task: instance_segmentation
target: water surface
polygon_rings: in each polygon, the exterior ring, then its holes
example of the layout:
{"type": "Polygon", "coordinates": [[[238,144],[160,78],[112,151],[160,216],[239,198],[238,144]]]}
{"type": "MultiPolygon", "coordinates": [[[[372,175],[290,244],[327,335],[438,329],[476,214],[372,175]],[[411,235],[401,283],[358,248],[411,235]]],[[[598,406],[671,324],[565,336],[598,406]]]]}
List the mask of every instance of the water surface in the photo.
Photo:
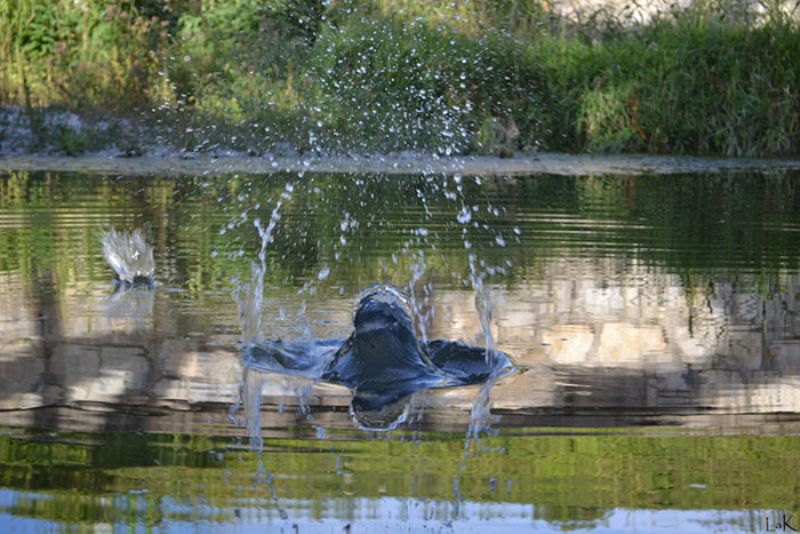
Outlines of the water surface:
{"type": "Polygon", "coordinates": [[[9,172],[0,177],[0,422],[5,427],[0,443],[0,511],[19,529],[59,528],[66,525],[127,525],[182,530],[199,521],[206,526],[322,530],[390,528],[399,517],[433,530],[596,529],[764,530],[766,520],[799,509],[797,419],[800,412],[800,266],[800,195],[796,175],[782,173],[603,177],[541,176],[492,177],[293,174],[168,177],[9,172]],[[288,184],[291,193],[281,209],[265,262],[264,335],[273,338],[345,338],[350,332],[355,295],[373,282],[404,287],[416,300],[419,327],[430,337],[485,343],[475,302],[476,278],[487,288],[495,306],[489,331],[496,347],[513,357],[519,371],[491,388],[492,418],[482,419],[477,439],[464,444],[480,386],[423,392],[410,398],[408,421],[389,434],[361,431],[348,412],[351,393],[343,387],[242,368],[239,349],[241,326],[233,291],[249,279],[260,243],[254,220],[268,221],[288,184]],[[156,253],[156,289],[115,293],[98,238],[110,226],[120,229],[147,228],[156,253]],[[250,447],[255,420],[264,444],[263,456],[250,447]],[[258,477],[259,460],[272,475],[274,491],[258,477]]]}

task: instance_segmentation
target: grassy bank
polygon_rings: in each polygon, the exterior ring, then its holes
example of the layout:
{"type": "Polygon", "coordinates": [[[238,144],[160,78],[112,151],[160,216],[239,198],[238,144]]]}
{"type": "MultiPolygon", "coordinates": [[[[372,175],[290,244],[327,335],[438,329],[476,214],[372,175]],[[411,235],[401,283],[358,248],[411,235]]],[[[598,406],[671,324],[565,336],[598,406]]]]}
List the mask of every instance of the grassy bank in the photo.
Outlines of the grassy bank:
{"type": "Polygon", "coordinates": [[[189,150],[242,149],[357,151],[418,150],[496,153],[537,149],[575,151],[708,154],[738,156],[785,156],[800,153],[800,25],[777,4],[756,16],[730,0],[662,14],[645,24],[624,23],[616,18],[590,18],[591,23],[578,24],[547,11],[547,3],[479,0],[447,8],[415,0],[319,0],[151,1],[101,0],[38,2],[31,0],[0,1],[0,104],[20,106],[34,134],[31,150],[50,145],[74,153],[122,139],[117,145],[136,145],[135,123],[150,141],[173,144],[189,150]],[[39,114],[43,108],[73,111],[88,119],[127,118],[106,136],[48,127],[39,114]]]}

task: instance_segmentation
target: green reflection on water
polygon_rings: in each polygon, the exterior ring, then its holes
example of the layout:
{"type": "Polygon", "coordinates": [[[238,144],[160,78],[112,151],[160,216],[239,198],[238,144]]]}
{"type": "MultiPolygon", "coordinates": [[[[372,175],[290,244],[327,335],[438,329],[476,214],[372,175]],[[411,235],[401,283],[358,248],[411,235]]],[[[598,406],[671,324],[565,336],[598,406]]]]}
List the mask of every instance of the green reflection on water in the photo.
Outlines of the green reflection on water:
{"type": "Polygon", "coordinates": [[[18,270],[30,277],[50,269],[62,285],[77,279],[107,279],[110,273],[99,254],[98,237],[103,228],[150,225],[161,277],[185,287],[193,297],[203,298],[203,290],[227,285],[231,276],[246,274],[259,244],[252,220],[268,220],[275,201],[289,180],[296,188],[286,205],[271,248],[267,284],[299,287],[327,264],[332,282],[353,292],[377,281],[406,283],[411,260],[408,250],[428,249],[428,265],[446,284],[459,285],[469,271],[464,239],[488,265],[514,265],[498,280],[510,286],[534,275],[545,258],[566,254],[590,257],[620,256],[660,265],[681,274],[745,271],[768,277],[783,269],[797,270],[800,257],[800,188],[794,175],[771,175],[607,177],[536,177],[464,179],[463,198],[446,198],[444,193],[457,191],[452,178],[318,175],[297,176],[152,178],[107,178],[88,175],[16,172],[0,179],[0,271],[18,270]],[[477,208],[468,226],[455,221],[462,204],[477,208]],[[345,216],[359,223],[342,231],[345,216]],[[416,232],[420,227],[428,231],[423,240],[416,232]],[[505,246],[498,246],[497,236],[502,236],[505,246]]]}
{"type": "MultiPolygon", "coordinates": [[[[491,451],[466,460],[463,475],[458,470],[463,451],[463,435],[427,435],[420,441],[403,440],[339,441],[279,439],[265,440],[265,464],[274,476],[277,496],[286,503],[305,501],[295,513],[307,518],[319,518],[323,510],[339,519],[351,519],[359,511],[326,507],[336,499],[396,497],[406,499],[453,501],[453,480],[461,477],[461,493],[467,501],[533,504],[536,518],[559,522],[597,520],[612,508],[645,509],[753,509],[800,510],[800,488],[797,477],[800,437],[788,436],[641,435],[635,434],[496,436],[482,441],[491,451]]],[[[257,454],[232,444],[231,440],[206,436],[136,434],[60,435],[56,441],[47,435],[18,434],[0,436],[0,486],[17,491],[46,495],[48,499],[20,499],[6,512],[67,523],[142,522],[152,527],[165,519],[164,497],[195,506],[204,505],[223,511],[226,507],[269,507],[267,487],[254,483],[257,466],[257,454]],[[113,496],[127,496],[140,504],[136,513],[113,496]]],[[[221,516],[212,520],[231,521],[221,516]]]]}

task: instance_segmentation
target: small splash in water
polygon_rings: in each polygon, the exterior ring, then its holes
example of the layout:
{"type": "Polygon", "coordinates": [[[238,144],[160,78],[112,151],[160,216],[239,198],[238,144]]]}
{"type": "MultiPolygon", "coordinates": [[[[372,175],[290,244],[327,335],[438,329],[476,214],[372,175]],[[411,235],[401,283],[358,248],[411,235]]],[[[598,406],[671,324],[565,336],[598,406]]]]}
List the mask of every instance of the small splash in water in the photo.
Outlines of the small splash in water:
{"type": "Polygon", "coordinates": [[[132,232],[122,231],[111,229],[99,237],[103,247],[103,256],[115,273],[119,283],[124,286],[143,285],[152,285],[155,272],[155,264],[152,246],[146,241],[142,231],[137,229],[132,232]]]}

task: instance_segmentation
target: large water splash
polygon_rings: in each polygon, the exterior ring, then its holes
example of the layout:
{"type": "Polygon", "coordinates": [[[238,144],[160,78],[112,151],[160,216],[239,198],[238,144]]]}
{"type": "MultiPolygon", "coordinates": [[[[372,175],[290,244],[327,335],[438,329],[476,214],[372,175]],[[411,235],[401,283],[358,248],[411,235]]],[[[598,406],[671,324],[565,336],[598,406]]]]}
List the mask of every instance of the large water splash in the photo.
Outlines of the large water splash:
{"type": "MultiPolygon", "coordinates": [[[[383,272],[389,280],[396,280],[406,271],[409,278],[397,281],[407,293],[401,300],[420,344],[420,364],[400,368],[389,356],[394,350],[370,349],[368,353],[392,364],[386,367],[410,373],[400,389],[398,379],[385,383],[382,374],[372,371],[351,376],[349,370],[364,367],[357,339],[313,339],[306,310],[306,298],[327,287],[336,287],[342,295],[345,287],[338,285],[338,274],[364,242],[358,232],[383,231],[388,225],[372,214],[380,212],[373,187],[388,184],[388,179],[376,177],[374,184],[361,177],[335,186],[344,188],[347,200],[333,220],[335,237],[318,267],[312,270],[297,293],[303,299],[293,329],[305,325],[299,339],[279,339],[280,326],[265,320],[265,276],[271,262],[280,260],[269,248],[279,227],[286,201],[292,198],[294,188],[291,183],[273,203],[271,216],[266,224],[257,218],[253,223],[261,240],[257,260],[252,263],[249,281],[240,285],[235,294],[239,307],[242,332],[242,355],[245,371],[241,394],[243,416],[251,446],[260,455],[259,479],[268,483],[274,495],[270,474],[263,466],[261,391],[277,374],[297,376],[285,383],[302,383],[296,389],[300,414],[310,421],[313,417],[308,401],[315,383],[322,380],[348,385],[354,393],[350,414],[359,427],[370,430],[392,430],[410,421],[411,413],[420,418],[425,404],[417,405],[416,382],[420,376],[427,382],[422,387],[445,387],[481,383],[472,407],[469,428],[465,437],[461,471],[454,483],[455,507],[460,505],[460,487],[465,462],[481,452],[480,441],[492,428],[491,393],[496,380],[510,370],[502,353],[496,353],[492,326],[495,301],[490,278],[503,271],[495,262],[509,262],[502,256],[485,255],[481,247],[474,247],[472,242],[505,245],[495,226],[483,218],[486,213],[499,217],[498,209],[476,202],[472,183],[461,178],[427,176],[416,189],[424,214],[408,230],[410,235],[391,256],[396,270],[383,272]],[[472,290],[483,343],[472,343],[480,348],[443,340],[431,341],[434,314],[433,283],[445,271],[472,290]],[[442,228],[459,230],[467,269],[453,269],[446,258],[428,238],[430,232],[441,232],[442,228]],[[432,201],[454,202],[455,211],[443,228],[434,218],[440,216],[427,205],[432,201]],[[476,368],[491,369],[479,378],[474,372],[476,368]]],[[[364,346],[373,340],[377,347],[389,347],[399,339],[364,327],[366,319],[354,317],[355,335],[361,335],[364,346]]],[[[319,196],[325,207],[322,188],[310,180],[308,190],[319,196]]],[[[278,321],[291,317],[281,305],[278,321]]],[[[324,430],[317,428],[317,436],[324,438],[324,430]]],[[[384,327],[375,322],[377,331],[384,327]]]]}

